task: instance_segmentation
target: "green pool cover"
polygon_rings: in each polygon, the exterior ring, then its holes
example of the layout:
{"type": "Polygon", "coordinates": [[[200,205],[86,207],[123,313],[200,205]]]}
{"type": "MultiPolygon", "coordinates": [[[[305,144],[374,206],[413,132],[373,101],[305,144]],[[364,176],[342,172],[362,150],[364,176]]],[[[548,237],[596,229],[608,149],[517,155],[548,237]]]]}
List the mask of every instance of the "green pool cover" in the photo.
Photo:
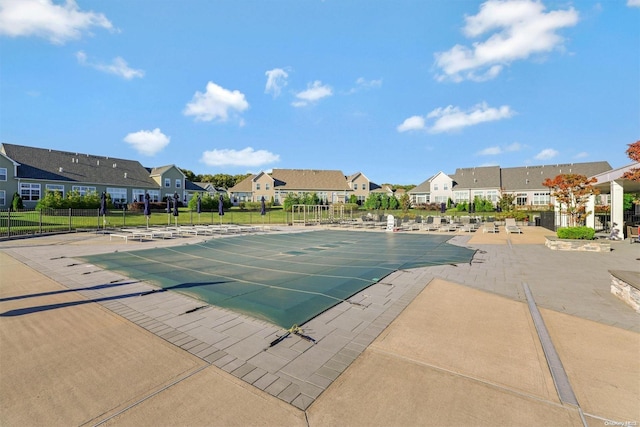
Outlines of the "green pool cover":
{"type": "Polygon", "coordinates": [[[241,312],[286,328],[303,324],[319,314],[377,282],[384,277],[399,269],[470,262],[475,251],[446,243],[452,236],[338,231],[314,231],[308,232],[280,234],[275,233],[212,239],[201,243],[128,252],[119,252],[83,257],[83,260],[106,269],[119,272],[131,278],[150,282],[164,289],[182,292],[210,304],[241,312]]]}

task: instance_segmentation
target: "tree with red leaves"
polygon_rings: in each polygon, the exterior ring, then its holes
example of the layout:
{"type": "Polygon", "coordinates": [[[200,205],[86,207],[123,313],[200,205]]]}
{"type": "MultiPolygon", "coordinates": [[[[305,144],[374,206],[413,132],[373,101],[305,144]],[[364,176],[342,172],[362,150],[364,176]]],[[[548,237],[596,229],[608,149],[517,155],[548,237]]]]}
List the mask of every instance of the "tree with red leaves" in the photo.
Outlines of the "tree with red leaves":
{"type": "Polygon", "coordinates": [[[569,226],[576,226],[580,224],[584,224],[586,217],[593,212],[586,212],[586,205],[590,196],[599,194],[599,190],[592,186],[597,182],[596,178],[589,179],[585,175],[575,174],[562,174],[557,176],[553,179],[548,178],[541,184],[551,189],[551,194],[559,204],[560,212],[569,215],[569,226]]]}
{"type": "MultiPolygon", "coordinates": [[[[626,153],[630,159],[636,162],[640,162],[640,140],[628,145],[630,147],[626,151],[626,153]]],[[[624,173],[622,177],[625,179],[637,182],[640,182],[640,168],[633,168],[628,171],[624,173]]]]}

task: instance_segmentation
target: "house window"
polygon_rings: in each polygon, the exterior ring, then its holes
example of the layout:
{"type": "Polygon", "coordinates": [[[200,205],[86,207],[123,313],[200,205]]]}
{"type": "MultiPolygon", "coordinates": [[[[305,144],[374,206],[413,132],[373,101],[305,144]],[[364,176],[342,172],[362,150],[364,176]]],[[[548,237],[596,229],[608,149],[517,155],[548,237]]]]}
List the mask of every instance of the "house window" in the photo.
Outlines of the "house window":
{"type": "Polygon", "coordinates": [[[487,199],[492,201],[493,202],[497,202],[498,200],[498,194],[497,190],[488,190],[487,193],[487,199]]]}
{"type": "Polygon", "coordinates": [[[175,182],[175,187],[177,188],[181,188],[181,181],[180,179],[176,179],[175,182]]]}
{"type": "Polygon", "coordinates": [[[0,206],[5,206],[6,204],[6,194],[5,190],[0,190],[0,206]]]}
{"type": "Polygon", "coordinates": [[[457,203],[465,201],[468,201],[468,192],[462,191],[458,191],[454,192],[454,202],[457,203]]]}
{"type": "Polygon", "coordinates": [[[95,194],[96,190],[96,187],[80,186],[73,186],[71,190],[76,191],[78,192],[80,196],[85,196],[89,193],[94,192],[95,194]]]}
{"type": "Polygon", "coordinates": [[[126,204],[127,202],[127,189],[125,188],[111,188],[107,187],[106,191],[111,197],[112,203],[117,204],[126,204]]]}
{"type": "Polygon", "coordinates": [[[164,187],[168,188],[169,187],[171,186],[171,179],[169,178],[165,178],[164,181],[164,187]]]}
{"type": "Polygon", "coordinates": [[[438,191],[438,184],[436,184],[438,183],[434,184],[434,191],[438,191]]]}
{"type": "Polygon", "coordinates": [[[40,184],[20,183],[20,195],[23,201],[36,201],[40,199],[40,194],[41,186],[40,184]]]}
{"type": "Polygon", "coordinates": [[[0,168],[0,181],[7,181],[7,168],[0,168]]]}
{"type": "Polygon", "coordinates": [[[260,190],[260,183],[256,183],[256,190],[260,190]]]}
{"type": "Polygon", "coordinates": [[[444,183],[446,184],[443,184],[443,190],[447,191],[448,189],[448,184],[444,183]]]}
{"type": "Polygon", "coordinates": [[[516,196],[516,205],[521,206],[523,206],[527,205],[527,194],[525,193],[518,193],[516,196]]]}
{"type": "Polygon", "coordinates": [[[533,205],[548,205],[550,202],[550,193],[548,192],[545,192],[541,193],[534,193],[533,198],[533,205]]]}
{"type": "Polygon", "coordinates": [[[161,191],[157,190],[132,189],[132,194],[133,200],[140,202],[144,202],[144,197],[145,193],[148,193],[150,197],[150,202],[159,202],[160,200],[160,192],[161,191]]]}
{"type": "Polygon", "coordinates": [[[271,184],[267,183],[265,185],[265,190],[270,190],[270,185],[271,184]]]}
{"type": "Polygon", "coordinates": [[[65,193],[65,189],[64,185],[54,184],[46,184],[46,191],[49,192],[59,192],[64,198],[65,193]]]}

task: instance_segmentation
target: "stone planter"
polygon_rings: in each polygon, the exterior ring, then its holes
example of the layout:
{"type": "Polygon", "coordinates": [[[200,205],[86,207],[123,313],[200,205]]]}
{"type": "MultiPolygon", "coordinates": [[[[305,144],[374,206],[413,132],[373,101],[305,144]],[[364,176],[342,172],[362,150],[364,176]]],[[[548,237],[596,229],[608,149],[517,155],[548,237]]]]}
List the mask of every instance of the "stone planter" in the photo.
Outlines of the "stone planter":
{"type": "Polygon", "coordinates": [[[611,242],[607,240],[590,240],[568,239],[562,239],[555,237],[546,237],[545,246],[552,250],[571,251],[605,252],[610,252],[611,248],[611,242]]]}
{"type": "Polygon", "coordinates": [[[640,314],[640,273],[631,271],[610,270],[611,284],[611,293],[618,297],[640,314]]]}

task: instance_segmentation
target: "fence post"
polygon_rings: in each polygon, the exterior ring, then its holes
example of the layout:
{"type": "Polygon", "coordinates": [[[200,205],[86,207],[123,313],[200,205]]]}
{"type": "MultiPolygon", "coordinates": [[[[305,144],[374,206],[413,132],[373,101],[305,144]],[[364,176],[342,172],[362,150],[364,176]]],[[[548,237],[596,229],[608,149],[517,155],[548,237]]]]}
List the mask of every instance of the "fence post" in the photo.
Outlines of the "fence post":
{"type": "Polygon", "coordinates": [[[67,231],[71,231],[72,227],[72,208],[69,208],[69,230],[67,231]]]}
{"type": "Polygon", "coordinates": [[[42,215],[42,208],[39,212],[39,234],[42,234],[42,226],[43,222],[42,215]]]}
{"type": "Polygon", "coordinates": [[[11,209],[8,209],[7,227],[7,237],[10,238],[11,234],[10,235],[11,221],[11,209]]]}
{"type": "Polygon", "coordinates": [[[125,227],[126,223],[126,217],[125,213],[126,209],[125,210],[126,205],[124,205],[122,209],[123,215],[123,227],[125,227]]]}

